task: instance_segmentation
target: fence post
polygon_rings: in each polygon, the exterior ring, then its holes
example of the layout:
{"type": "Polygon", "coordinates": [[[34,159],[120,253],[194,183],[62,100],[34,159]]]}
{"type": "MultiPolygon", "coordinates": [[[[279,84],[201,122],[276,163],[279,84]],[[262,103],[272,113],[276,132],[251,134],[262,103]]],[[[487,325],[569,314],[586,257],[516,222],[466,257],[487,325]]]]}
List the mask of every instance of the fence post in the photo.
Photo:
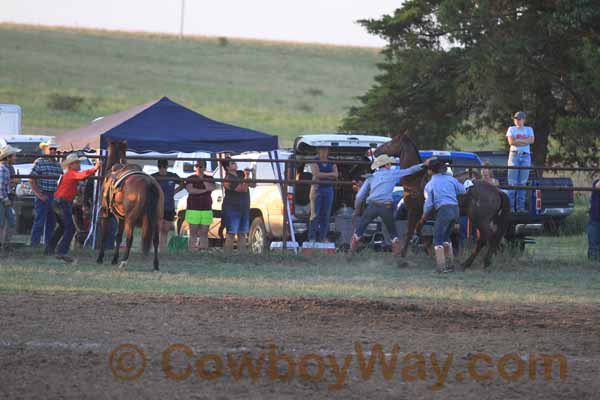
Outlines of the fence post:
{"type": "MultiPolygon", "coordinates": [[[[284,197],[283,230],[282,234],[283,242],[283,249],[286,250],[287,248],[287,243],[288,237],[287,237],[289,221],[288,216],[288,187],[287,183],[284,183],[283,186],[284,197]]],[[[285,180],[285,175],[284,178],[285,180]]]]}

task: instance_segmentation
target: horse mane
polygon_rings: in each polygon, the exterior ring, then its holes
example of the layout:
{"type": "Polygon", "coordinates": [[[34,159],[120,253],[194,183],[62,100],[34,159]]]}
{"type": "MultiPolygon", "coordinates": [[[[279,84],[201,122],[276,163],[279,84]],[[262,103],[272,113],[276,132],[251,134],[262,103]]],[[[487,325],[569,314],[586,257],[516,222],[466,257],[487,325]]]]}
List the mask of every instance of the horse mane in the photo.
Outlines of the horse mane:
{"type": "Polygon", "coordinates": [[[407,145],[408,146],[413,150],[416,155],[419,162],[421,162],[422,161],[420,156],[419,151],[415,143],[414,142],[407,133],[403,134],[402,133],[401,139],[402,143],[407,145]]]}

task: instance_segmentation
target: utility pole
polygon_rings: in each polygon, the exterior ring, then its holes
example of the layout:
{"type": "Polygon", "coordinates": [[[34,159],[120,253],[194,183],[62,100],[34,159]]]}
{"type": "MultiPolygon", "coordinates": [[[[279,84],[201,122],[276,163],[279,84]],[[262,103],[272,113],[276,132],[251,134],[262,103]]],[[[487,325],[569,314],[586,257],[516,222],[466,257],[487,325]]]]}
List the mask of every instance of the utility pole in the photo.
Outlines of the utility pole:
{"type": "Polygon", "coordinates": [[[181,0],[181,11],[180,30],[180,39],[184,38],[183,37],[184,31],[184,25],[185,7],[185,0],[181,0]]]}

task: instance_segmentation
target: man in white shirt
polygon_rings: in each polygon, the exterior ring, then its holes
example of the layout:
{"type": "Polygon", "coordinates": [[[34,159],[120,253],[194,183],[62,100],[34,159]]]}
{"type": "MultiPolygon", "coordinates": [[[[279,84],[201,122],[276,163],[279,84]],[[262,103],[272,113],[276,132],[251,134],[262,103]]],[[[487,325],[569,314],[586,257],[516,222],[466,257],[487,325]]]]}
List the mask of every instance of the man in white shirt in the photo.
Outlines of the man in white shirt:
{"type": "MultiPolygon", "coordinates": [[[[507,140],[510,147],[510,152],[508,160],[508,166],[531,167],[530,145],[533,144],[535,139],[533,129],[525,125],[525,112],[519,111],[514,114],[513,118],[515,125],[508,128],[506,135],[507,140]]],[[[527,213],[526,204],[526,190],[509,190],[508,193],[512,211],[519,213],[527,213]]],[[[515,186],[523,186],[527,184],[529,173],[529,169],[508,169],[508,184],[515,186]]]]}

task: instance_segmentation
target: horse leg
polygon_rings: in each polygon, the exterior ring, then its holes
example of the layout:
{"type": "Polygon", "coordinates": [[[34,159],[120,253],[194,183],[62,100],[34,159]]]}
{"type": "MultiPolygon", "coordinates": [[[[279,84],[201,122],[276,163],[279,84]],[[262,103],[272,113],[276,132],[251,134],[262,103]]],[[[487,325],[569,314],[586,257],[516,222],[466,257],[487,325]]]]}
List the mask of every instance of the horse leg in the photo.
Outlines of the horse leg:
{"type": "Polygon", "coordinates": [[[133,241],[134,226],[131,222],[127,221],[124,225],[125,225],[125,232],[127,240],[125,254],[122,261],[121,262],[119,268],[126,268],[128,263],[128,260],[133,241]]]}
{"type": "Polygon", "coordinates": [[[108,225],[108,218],[110,217],[101,217],[99,218],[100,226],[100,236],[99,240],[98,238],[96,239],[100,241],[100,247],[98,256],[96,261],[98,264],[102,264],[103,262],[105,251],[105,238],[107,237],[108,225]]]}
{"type": "Polygon", "coordinates": [[[485,245],[485,243],[482,239],[481,237],[477,240],[477,244],[476,248],[471,255],[462,265],[463,269],[466,269],[470,267],[482,249],[485,245]]]}
{"type": "Polygon", "coordinates": [[[490,224],[492,220],[486,220],[485,223],[481,224],[479,229],[480,231],[480,237],[483,243],[488,246],[486,254],[484,257],[484,268],[488,268],[491,263],[491,257],[495,249],[492,246],[492,240],[494,233],[491,228],[490,224]]]}
{"type": "Polygon", "coordinates": [[[153,234],[154,258],[154,270],[156,271],[160,270],[159,269],[158,250],[160,241],[159,230],[159,225],[154,223],[153,234]]]}
{"type": "Polygon", "coordinates": [[[124,220],[118,219],[118,228],[116,236],[115,247],[114,253],[112,261],[112,265],[116,265],[118,262],[120,249],[122,241],[123,234],[124,228],[124,220]]]}
{"type": "MultiPolygon", "coordinates": [[[[491,221],[489,224],[488,222],[489,231],[487,243],[488,245],[488,249],[484,258],[484,268],[488,268],[491,264],[492,257],[496,252],[499,244],[499,240],[497,240],[498,232],[492,230],[490,226],[491,221]]],[[[496,229],[501,229],[497,225],[496,229]]]]}
{"type": "Polygon", "coordinates": [[[404,243],[400,253],[401,257],[406,257],[410,241],[415,232],[416,227],[421,215],[414,210],[410,210],[408,214],[407,226],[407,230],[406,230],[404,243]]]}
{"type": "Polygon", "coordinates": [[[476,248],[469,258],[462,264],[463,268],[465,269],[470,267],[485,245],[489,243],[489,233],[490,235],[489,220],[483,223],[479,223],[478,218],[473,218],[473,222],[472,229],[479,229],[479,236],[476,248]]]}

